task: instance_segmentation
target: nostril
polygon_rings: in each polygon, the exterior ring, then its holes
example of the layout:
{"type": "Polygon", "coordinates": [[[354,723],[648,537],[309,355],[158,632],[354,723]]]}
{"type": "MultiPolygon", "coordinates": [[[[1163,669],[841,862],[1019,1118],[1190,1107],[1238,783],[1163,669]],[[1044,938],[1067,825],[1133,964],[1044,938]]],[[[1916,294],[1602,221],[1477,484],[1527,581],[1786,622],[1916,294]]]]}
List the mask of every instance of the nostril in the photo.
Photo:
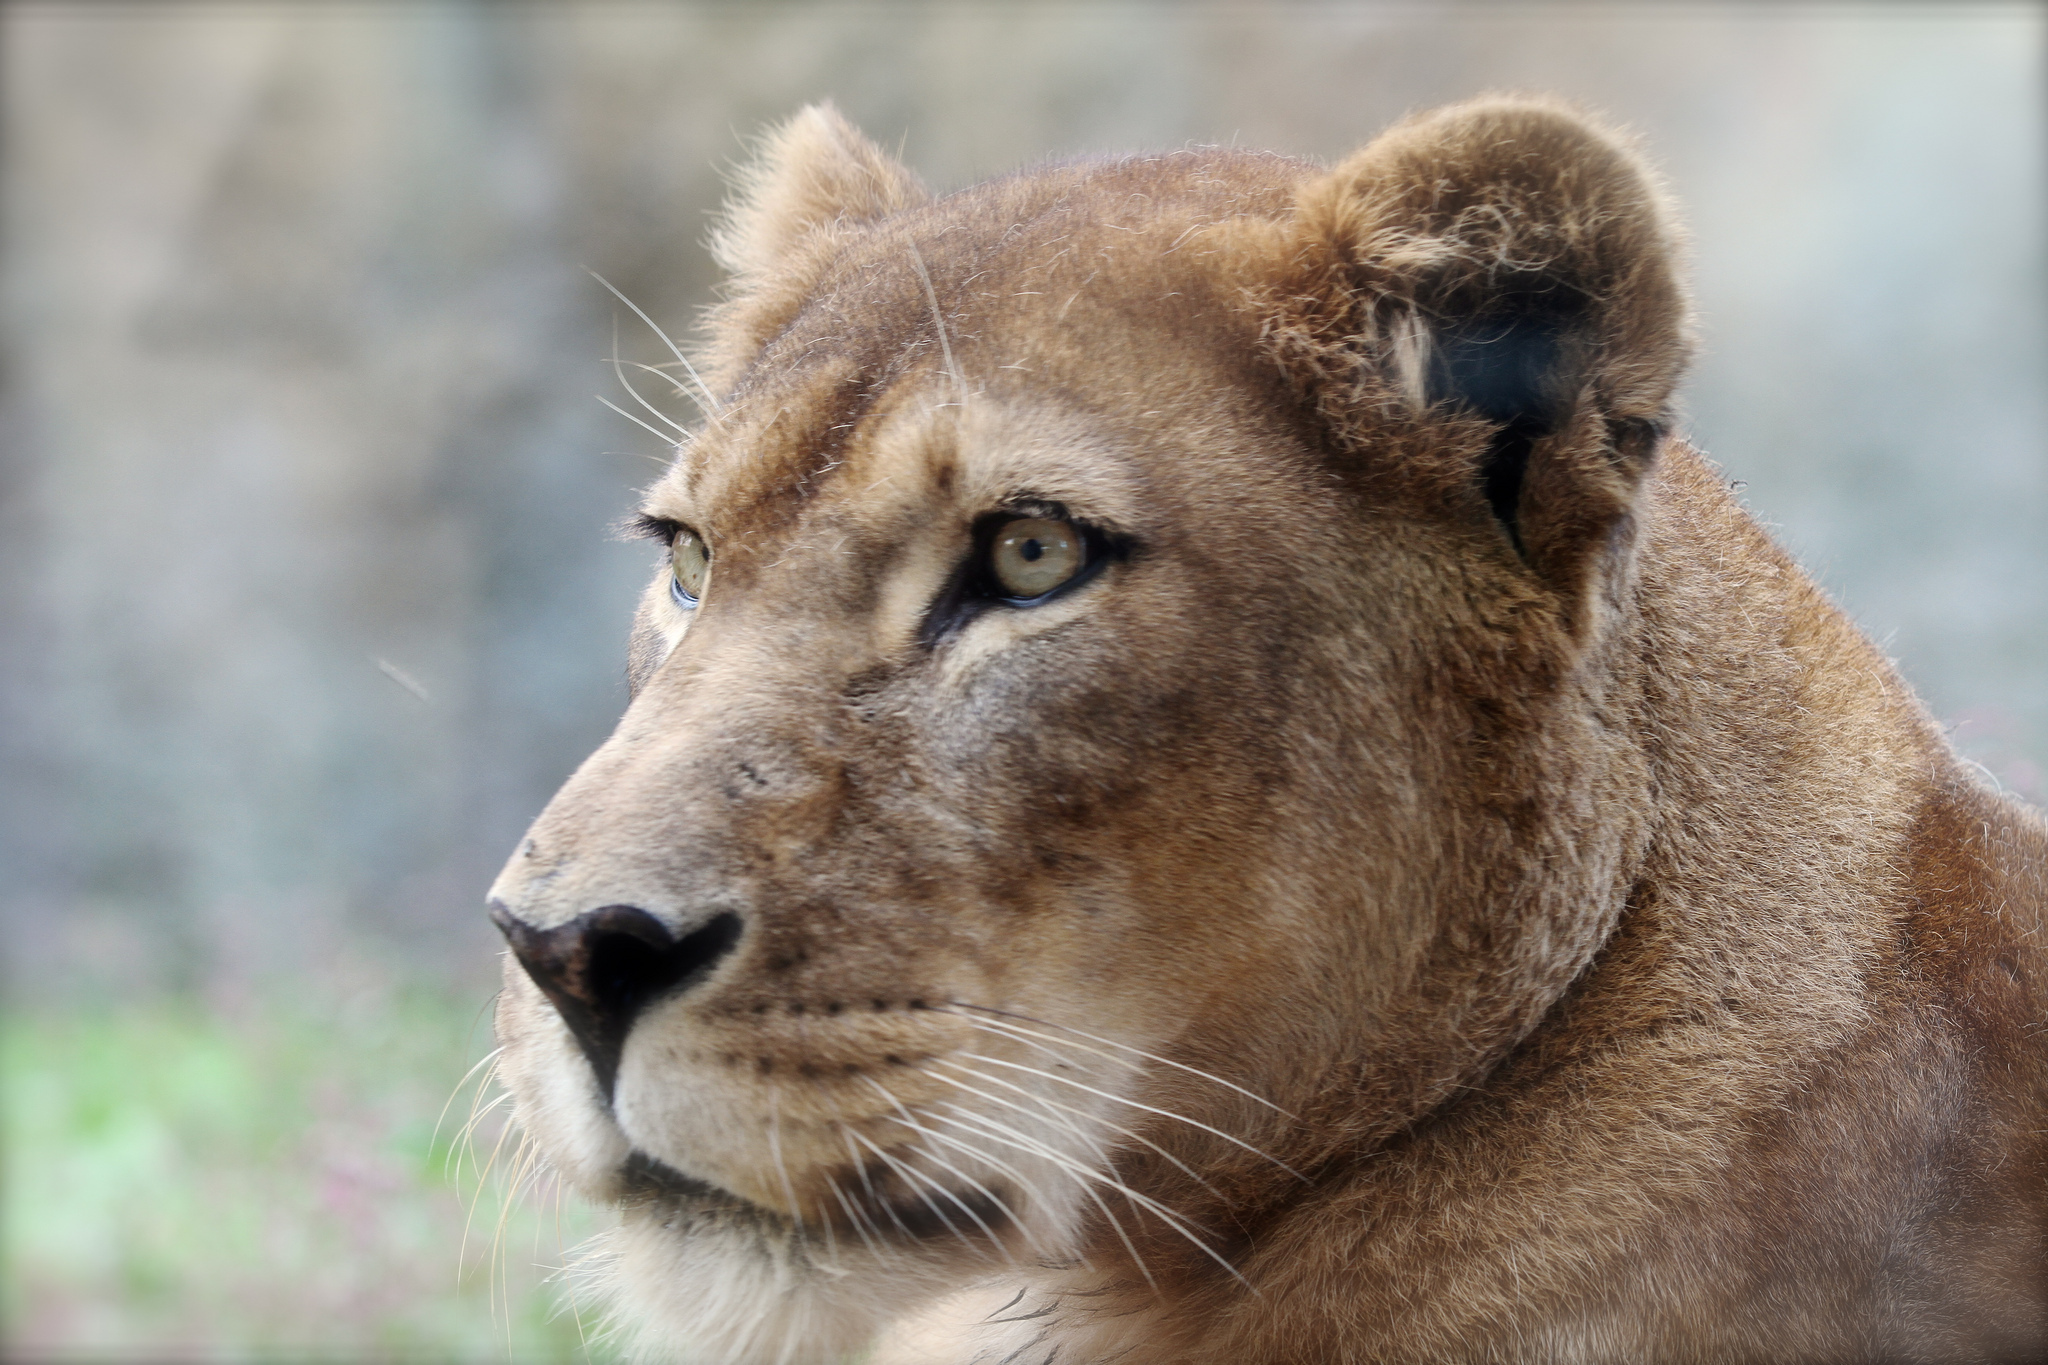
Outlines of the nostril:
{"type": "Polygon", "coordinates": [[[552,929],[538,930],[518,919],[501,902],[492,901],[489,912],[528,975],[551,1001],[589,1060],[607,1100],[612,1094],[621,1050],[635,1016],[652,1001],[685,990],[705,978],[739,940],[743,924],[736,914],[720,913],[678,940],[656,917],[632,905],[612,905],[593,910],[552,929]]]}

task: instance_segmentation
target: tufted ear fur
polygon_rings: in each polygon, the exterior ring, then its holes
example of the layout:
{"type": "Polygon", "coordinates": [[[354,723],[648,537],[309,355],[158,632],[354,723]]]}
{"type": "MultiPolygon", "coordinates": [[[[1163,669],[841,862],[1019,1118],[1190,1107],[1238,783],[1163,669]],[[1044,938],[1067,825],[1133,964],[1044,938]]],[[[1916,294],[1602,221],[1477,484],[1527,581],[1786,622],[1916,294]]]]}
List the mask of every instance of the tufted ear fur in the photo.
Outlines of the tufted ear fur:
{"type": "Polygon", "coordinates": [[[1690,351],[1687,305],[1676,276],[1678,229],[1649,169],[1619,139],[1557,103],[1485,98],[1409,119],[1303,188],[1298,198],[1293,266],[1274,336],[1282,360],[1310,390],[1338,445],[1365,450],[1398,413],[1438,431],[1432,447],[1464,452],[1462,473],[1490,507],[1516,551],[1548,579],[1573,580],[1625,515],[1663,437],[1672,393],[1690,351]]]}
{"type": "Polygon", "coordinates": [[[735,174],[735,191],[715,224],[710,243],[717,262],[731,274],[726,301],[706,314],[699,368],[712,389],[723,392],[733,385],[753,357],[801,308],[847,227],[868,223],[928,202],[930,196],[915,174],[882,151],[827,104],[810,105],[764,137],[756,158],[735,174]]]}
{"type": "Polygon", "coordinates": [[[735,176],[735,194],[725,207],[710,242],[718,264],[743,281],[763,278],[787,263],[809,238],[843,219],[862,222],[925,203],[930,196],[916,175],[889,156],[843,118],[828,102],[809,106],[765,136],[756,158],[735,176]]]}

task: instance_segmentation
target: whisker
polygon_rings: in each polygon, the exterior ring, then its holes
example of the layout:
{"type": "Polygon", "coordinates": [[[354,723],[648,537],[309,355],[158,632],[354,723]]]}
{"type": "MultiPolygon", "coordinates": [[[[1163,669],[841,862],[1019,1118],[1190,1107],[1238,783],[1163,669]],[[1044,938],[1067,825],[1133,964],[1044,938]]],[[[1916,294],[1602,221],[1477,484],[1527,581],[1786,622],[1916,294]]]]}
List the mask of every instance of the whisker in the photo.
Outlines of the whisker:
{"type": "Polygon", "coordinates": [[[855,1136],[845,1124],[838,1124],[839,1130],[853,1163],[861,1178],[863,1186],[871,1206],[882,1208],[908,1240],[914,1236],[896,1212],[892,1202],[882,1199],[874,1187],[866,1159],[862,1157],[854,1144],[855,1136]]]}
{"type": "MultiPolygon", "coordinates": [[[[891,1117],[892,1122],[905,1123],[932,1141],[940,1142],[1007,1175],[1043,1204],[1051,1205],[1040,1190],[1011,1165],[975,1146],[927,1127],[891,1117]]],[[[1041,1253],[1050,1258],[1056,1254],[1040,1241],[1014,1212],[991,1192],[927,1150],[931,1158],[975,1186],[1016,1223],[1023,1235],[1041,1253]]]]}
{"type": "Polygon", "coordinates": [[[782,1153],[779,1135],[779,1090],[771,1084],[768,1091],[769,1107],[769,1122],[768,1127],[771,1156],[788,1203],[797,1234],[800,1238],[805,1233],[805,1225],[800,1206],[795,1194],[782,1153]]]}
{"type": "Polygon", "coordinates": [[[963,1052],[959,1055],[979,1061],[1023,1071],[1094,1094],[1099,1097],[1184,1123],[1220,1138],[1280,1168],[1304,1183],[1309,1183],[1307,1178],[1280,1160],[1219,1129],[1183,1115],[1113,1094],[1072,1079],[1023,1064],[977,1054],[963,1052]]]}
{"type": "MultiPolygon", "coordinates": [[[[612,331],[612,355],[606,358],[612,366],[618,383],[644,408],[658,420],[675,431],[680,439],[688,440],[690,434],[688,429],[658,409],[643,396],[624,375],[624,363],[618,355],[619,343],[617,320],[614,315],[612,331]]],[[[663,379],[673,380],[668,376],[662,375],[663,379]]],[[[652,367],[638,366],[644,370],[652,367]]]]}
{"type": "MultiPolygon", "coordinates": [[[[1073,1122],[1055,1114],[1045,1115],[946,1075],[934,1072],[922,1072],[933,1078],[955,1086],[984,1100],[1012,1111],[1033,1122],[1049,1117],[1088,1146],[1104,1172],[1114,1171],[1115,1165],[1113,1157],[1094,1136],[1073,1122]]],[[[1013,1091],[1042,1107],[1051,1102],[1021,1086],[954,1063],[948,1063],[987,1084],[996,1085],[1013,1091]]],[[[1070,1107],[1068,1111],[1098,1124],[1107,1122],[1070,1107]]],[[[1128,1186],[1112,1181],[1119,1188],[1128,1190],[1128,1186]]],[[[1133,1190],[1127,1198],[1136,1196],[1133,1190]]]]}
{"type": "Polygon", "coordinates": [[[848,1217],[849,1222],[868,1249],[878,1260],[885,1259],[881,1249],[869,1232],[866,1219],[856,1209],[834,1178],[826,1176],[827,1183],[834,1196],[848,1217]]]}
{"type": "MultiPolygon", "coordinates": [[[[1208,1072],[1136,1047],[1065,1025],[993,1008],[956,1001],[947,1001],[956,1007],[1010,1019],[1019,1019],[1046,1027],[1056,1028],[1190,1074],[1222,1086],[1299,1123],[1300,1117],[1252,1091],[1208,1072]]],[[[1009,1027],[1036,1037],[1044,1037],[1013,1024],[1009,1027]]]]}
{"type": "Polygon", "coordinates": [[[1158,1289],[1147,1264],[1117,1218],[1090,1182],[1099,1181],[1114,1186],[1117,1182],[1038,1141],[963,1107],[947,1103],[945,1107],[974,1120],[972,1124],[962,1118],[933,1114],[936,1120],[953,1124],[975,1134],[1041,1157],[1067,1173],[1103,1216],[1149,1286],[1157,1293],[1158,1289]]]}
{"type": "Polygon", "coordinates": [[[466,1211],[463,1234],[458,1247],[458,1264],[465,1263],[469,1235],[474,1222],[476,1211],[482,1200],[484,1186],[497,1163],[506,1141],[511,1137],[512,1130],[509,1125],[500,1131],[489,1158],[477,1173],[478,1193],[466,1211]]]}
{"type": "MultiPolygon", "coordinates": [[[[479,1072],[493,1068],[503,1049],[499,1047],[493,1049],[472,1066],[456,1084],[439,1114],[430,1138],[430,1148],[438,1136],[449,1110],[462,1091],[479,1072]]],[[[489,1083],[491,1077],[487,1074],[479,1085],[476,1097],[472,1101],[472,1115],[476,1103],[489,1083]]]]}
{"type": "MultiPolygon", "coordinates": [[[[1187,1222],[1164,1205],[1106,1174],[1075,1165],[1090,1178],[1121,1193],[1147,1211],[1215,1262],[1248,1290],[1258,1292],[1231,1263],[1198,1235],[1187,1222]]],[[[983,1116],[949,1103],[947,1107],[966,1114],[974,1120],[996,1126],[983,1116]]],[[[1149,1283],[1153,1283],[1150,1274],[1127,1239],[1123,1239],[1149,1283]]],[[[1041,1148],[1043,1156],[1059,1162],[1061,1157],[1049,1149],[1041,1148]]],[[[1005,1140],[994,1134],[988,1134],[1000,1141],[1005,1140]]],[[[1026,1142],[1031,1140],[1018,1135],[1019,1139],[1026,1142]]],[[[1117,1230],[1122,1239],[1120,1225],[1117,1230]]]]}
{"type": "MultiPolygon", "coordinates": [[[[1036,1122],[1048,1119],[1089,1147],[1093,1156],[1106,1167],[1113,1164],[1110,1154],[1095,1135],[1070,1120],[1055,1114],[1044,1114],[967,1085],[953,1077],[918,1068],[921,1073],[969,1092],[1020,1115],[1025,1119],[1036,1122]]],[[[964,1070],[989,1084],[998,1085],[1015,1092],[1036,1103],[1042,1098],[1022,1086],[951,1063],[958,1069],[964,1070]]]]}
{"type": "Polygon", "coordinates": [[[593,270],[589,274],[636,314],[665,344],[689,377],[703,400],[699,405],[715,425],[719,419],[719,404],[691,363],[674,341],[637,305],[601,275],[593,270]]]}
{"type": "MultiPolygon", "coordinates": [[[[463,1182],[462,1168],[465,1157],[475,1167],[474,1136],[477,1126],[491,1111],[511,1098],[510,1092],[502,1090],[486,1104],[483,1097],[496,1082],[499,1074],[500,1049],[495,1049],[470,1070],[472,1076],[482,1067],[483,1073],[472,1093],[470,1113],[452,1145],[450,1178],[459,1190],[463,1182]]],[[[451,1094],[449,1104],[460,1090],[459,1084],[457,1091],[451,1094]]],[[[436,1135],[440,1129],[437,1119],[436,1135]]]]}
{"type": "Polygon", "coordinates": [[[615,412],[647,430],[658,439],[671,446],[678,444],[676,438],[651,426],[600,395],[592,395],[601,403],[615,412]]]}
{"type": "Polygon", "coordinates": [[[1036,1104],[1062,1110],[1097,1123],[1151,1150],[1218,1198],[1225,1197],[1200,1174],[1156,1143],[1136,1132],[1101,1117],[1037,1094],[957,1063],[948,1063],[941,1057],[940,1063],[953,1065],[973,1076],[993,1084],[1006,1085],[1026,1095],[1036,1104]]]}
{"type": "MultiPolygon", "coordinates": [[[[1034,1187],[1006,1163],[990,1158],[987,1153],[938,1133],[918,1122],[912,1113],[892,1093],[871,1078],[865,1078],[895,1107],[900,1117],[892,1119],[931,1140],[941,1142],[998,1169],[1012,1178],[1034,1195],[1038,1194],[1034,1187]]],[[[978,1191],[1000,1210],[1039,1251],[1047,1255],[1052,1254],[1031,1232],[1013,1209],[984,1184],[928,1149],[920,1149],[932,1161],[978,1191]]],[[[995,1235],[964,1202],[961,1207],[995,1240],[995,1235]]]]}
{"type": "MultiPolygon", "coordinates": [[[[944,1213],[919,1186],[919,1182],[944,1190],[928,1177],[916,1172],[907,1163],[899,1162],[868,1139],[856,1132],[852,1136],[898,1173],[941,1222],[962,1244],[978,1254],[987,1255],[961,1232],[944,1213]]],[[[906,1227],[906,1236],[912,1236],[906,1227]]]]}
{"type": "Polygon", "coordinates": [[[458,1134],[450,1159],[452,1166],[450,1177],[459,1187],[464,1181],[462,1168],[465,1158],[480,1181],[483,1173],[475,1161],[474,1140],[477,1130],[493,1111],[510,1103],[512,1098],[509,1092],[502,1092],[486,1103],[476,1106],[458,1134]]]}
{"type": "MultiPolygon", "coordinates": [[[[1014,1212],[982,1184],[933,1153],[926,1151],[926,1155],[935,1163],[975,1188],[1015,1223],[1020,1223],[1014,1212]]],[[[959,1206],[987,1235],[992,1245],[1005,1260],[1015,1264],[1001,1240],[972,1207],[951,1191],[940,1186],[941,1190],[959,1206]]],[[[914,1118],[897,1097],[878,1081],[863,1075],[864,1080],[895,1108],[901,1117],[899,1121],[919,1132],[929,1134],[914,1118]]]]}
{"type": "Polygon", "coordinates": [[[949,339],[944,317],[939,305],[931,278],[921,255],[913,243],[908,248],[917,274],[925,290],[940,344],[947,372],[954,385],[957,401],[964,404],[967,397],[967,388],[963,377],[956,363],[949,339]]]}
{"type": "MultiPolygon", "coordinates": [[[[954,1175],[987,1198],[1014,1223],[1021,1224],[1014,1211],[982,1183],[934,1153],[924,1152],[933,1162],[954,1175]]],[[[871,1077],[862,1076],[864,1080],[895,1108],[898,1117],[893,1119],[928,1137],[936,1136],[923,1126],[892,1092],[871,1077]]],[[[949,1192],[949,1196],[987,1233],[1000,1249],[1000,1241],[971,1208],[949,1192]]]]}
{"type": "MultiPolygon", "coordinates": [[[[612,365],[612,375],[620,387],[632,395],[634,401],[652,413],[656,421],[676,429],[676,435],[685,440],[689,439],[691,430],[648,401],[627,377],[627,361],[618,356],[618,314],[612,315],[612,354],[605,357],[612,365]]],[[[677,385],[673,375],[664,375],[650,364],[631,363],[635,369],[646,370],[676,386],[677,393],[685,393],[681,385],[677,385]]]]}

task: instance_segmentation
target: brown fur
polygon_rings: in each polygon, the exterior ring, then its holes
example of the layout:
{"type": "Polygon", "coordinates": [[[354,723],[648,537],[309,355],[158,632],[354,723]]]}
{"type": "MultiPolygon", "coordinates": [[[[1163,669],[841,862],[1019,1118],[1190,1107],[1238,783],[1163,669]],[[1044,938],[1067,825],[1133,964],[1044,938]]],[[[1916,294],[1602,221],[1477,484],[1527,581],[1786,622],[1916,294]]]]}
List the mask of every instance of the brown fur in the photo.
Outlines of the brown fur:
{"type": "Polygon", "coordinates": [[[648,1353],[731,1362],[880,1357],[904,1362],[2011,1361],[2048,1357],[2048,834],[2039,816],[1975,784],[1888,664],[1739,509],[1709,463],[1664,431],[1689,342],[1671,212],[1635,153],[1575,113],[1543,102],[1484,101],[1410,119],[1328,173],[1294,160],[1213,149],[1047,167],[936,199],[828,110],[809,110],[774,139],[717,239],[738,280],[704,355],[723,408],[648,495],[647,513],[704,535],[714,568],[694,615],[651,587],[632,646],[635,697],[618,730],[550,804],[492,894],[536,933],[606,905],[636,905],[679,934],[729,912],[745,933],[708,979],[636,1016],[609,1101],[548,1000],[508,961],[502,1063],[529,1134],[572,1184],[623,1209],[611,1277],[648,1353]],[[1123,537],[1129,554],[1066,597],[930,627],[979,516],[1048,505],[1123,537]]]}

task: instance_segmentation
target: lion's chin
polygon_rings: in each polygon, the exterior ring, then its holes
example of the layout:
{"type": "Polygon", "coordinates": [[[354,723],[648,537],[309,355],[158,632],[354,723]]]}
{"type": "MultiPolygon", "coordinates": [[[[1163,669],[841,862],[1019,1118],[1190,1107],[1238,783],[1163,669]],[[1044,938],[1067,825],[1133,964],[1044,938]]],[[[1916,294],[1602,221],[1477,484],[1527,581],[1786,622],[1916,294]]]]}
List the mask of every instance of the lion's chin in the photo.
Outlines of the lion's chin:
{"type": "Polygon", "coordinates": [[[628,1359],[674,1361],[680,1344],[684,1360],[750,1365],[834,1365],[860,1358],[887,1325],[963,1284],[959,1258],[940,1256],[914,1239],[895,1244],[826,1234],[636,1154],[628,1163],[619,1225],[591,1246],[584,1277],[613,1311],[628,1359]]]}

